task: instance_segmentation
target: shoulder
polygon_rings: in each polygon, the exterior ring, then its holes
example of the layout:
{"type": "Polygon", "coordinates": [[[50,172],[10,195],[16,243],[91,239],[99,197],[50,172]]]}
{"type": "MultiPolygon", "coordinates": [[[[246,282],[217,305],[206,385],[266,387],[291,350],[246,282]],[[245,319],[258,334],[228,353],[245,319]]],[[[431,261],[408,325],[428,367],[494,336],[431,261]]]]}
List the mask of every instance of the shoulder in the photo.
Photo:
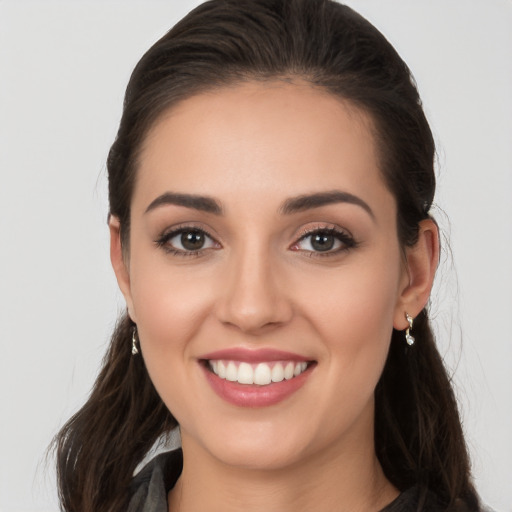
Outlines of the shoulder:
{"type": "Polygon", "coordinates": [[[418,486],[415,486],[401,493],[394,501],[384,508],[381,512],[415,512],[419,511],[424,512],[440,512],[443,510],[434,494],[430,492],[424,493],[421,492],[418,486]]]}
{"type": "Polygon", "coordinates": [[[396,499],[380,512],[493,512],[484,507],[480,508],[480,506],[470,507],[460,500],[454,507],[449,507],[438,498],[435,493],[426,489],[422,490],[419,486],[414,486],[406,491],[402,492],[396,499]]]}
{"type": "Polygon", "coordinates": [[[167,512],[167,493],[175,484],[182,471],[183,459],[181,449],[160,454],[151,460],[133,479],[130,488],[130,500],[127,512],[167,512]]]}

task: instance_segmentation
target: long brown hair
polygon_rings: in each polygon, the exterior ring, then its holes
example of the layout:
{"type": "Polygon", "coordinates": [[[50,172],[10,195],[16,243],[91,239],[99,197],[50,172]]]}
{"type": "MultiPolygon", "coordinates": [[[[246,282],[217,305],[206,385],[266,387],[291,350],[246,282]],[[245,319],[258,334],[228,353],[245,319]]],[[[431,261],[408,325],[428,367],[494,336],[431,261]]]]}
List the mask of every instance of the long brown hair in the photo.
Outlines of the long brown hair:
{"type": "MultiPolygon", "coordinates": [[[[163,112],[181,100],[204,91],[240,82],[299,78],[355,104],[373,118],[382,174],[397,203],[398,236],[403,247],[415,244],[419,222],[428,217],[435,190],[434,141],[409,69],[383,35],[352,9],[330,0],[211,0],[196,8],[155,44],[138,63],[128,84],[120,127],[108,157],[110,213],[120,220],[122,244],[127,248],[130,234],[130,208],[140,147],[149,129],[163,112]]],[[[67,422],[56,438],[59,491],[63,509],[68,512],[121,512],[126,508],[129,485],[135,468],[154,443],[178,424],[154,390],[142,358],[130,356],[132,323],[125,314],[119,321],[99,375],[87,403],[67,422]]],[[[478,499],[470,480],[470,466],[456,403],[449,379],[434,342],[426,309],[415,321],[416,346],[407,348],[402,333],[393,332],[388,359],[376,390],[375,449],[387,477],[400,491],[417,484],[423,497],[433,489],[446,511],[463,502],[472,510],[478,510],[478,499]]]]}

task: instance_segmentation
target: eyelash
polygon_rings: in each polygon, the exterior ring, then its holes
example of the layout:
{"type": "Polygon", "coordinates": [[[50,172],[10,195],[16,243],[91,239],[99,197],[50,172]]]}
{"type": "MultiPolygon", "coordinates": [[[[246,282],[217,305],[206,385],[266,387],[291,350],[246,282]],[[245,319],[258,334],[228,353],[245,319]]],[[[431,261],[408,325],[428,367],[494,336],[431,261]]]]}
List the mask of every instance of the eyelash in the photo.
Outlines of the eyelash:
{"type": "Polygon", "coordinates": [[[216,244],[219,244],[214,237],[209,234],[206,229],[188,225],[179,227],[171,231],[162,233],[155,242],[158,247],[162,248],[165,252],[174,256],[185,257],[194,257],[200,256],[203,252],[210,248],[203,248],[196,250],[181,250],[168,245],[169,241],[180,234],[194,232],[204,235],[216,244]]]}
{"type": "MultiPolygon", "coordinates": [[[[292,245],[292,247],[296,246],[301,242],[309,237],[320,234],[334,236],[338,241],[342,243],[342,247],[334,250],[318,251],[312,251],[299,248],[295,251],[304,253],[309,257],[327,257],[337,255],[355,248],[360,244],[347,232],[333,227],[318,227],[304,231],[292,245]]],[[[167,253],[174,256],[185,257],[196,257],[200,255],[210,248],[203,248],[196,250],[181,250],[168,245],[170,240],[181,234],[189,232],[195,232],[204,235],[214,243],[220,245],[213,236],[209,234],[207,230],[193,226],[181,226],[171,231],[162,233],[155,241],[156,245],[167,253]]]]}
{"type": "Polygon", "coordinates": [[[350,234],[345,231],[338,228],[330,227],[316,227],[316,228],[305,230],[291,247],[295,246],[309,237],[320,234],[333,236],[343,245],[339,248],[334,250],[328,250],[324,252],[320,251],[312,251],[300,249],[295,249],[302,252],[309,257],[332,257],[355,248],[360,244],[350,234]]]}

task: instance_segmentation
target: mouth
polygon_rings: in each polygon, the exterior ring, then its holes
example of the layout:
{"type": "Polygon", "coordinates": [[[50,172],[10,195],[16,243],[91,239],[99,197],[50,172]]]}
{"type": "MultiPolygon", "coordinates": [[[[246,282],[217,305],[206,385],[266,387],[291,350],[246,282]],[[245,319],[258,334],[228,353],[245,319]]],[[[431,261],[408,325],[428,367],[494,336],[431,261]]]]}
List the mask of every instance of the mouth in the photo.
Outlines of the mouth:
{"type": "Polygon", "coordinates": [[[232,360],[219,360],[211,359],[205,361],[208,369],[214,374],[221,379],[246,385],[267,386],[271,384],[293,379],[297,377],[307,370],[313,363],[304,361],[273,361],[254,363],[232,360]]]}
{"type": "Polygon", "coordinates": [[[225,401],[238,407],[247,407],[258,408],[274,405],[292,396],[305,385],[317,364],[316,360],[311,360],[297,354],[270,349],[248,350],[240,348],[234,348],[203,355],[198,361],[202,367],[207,381],[215,393],[225,401]]]}

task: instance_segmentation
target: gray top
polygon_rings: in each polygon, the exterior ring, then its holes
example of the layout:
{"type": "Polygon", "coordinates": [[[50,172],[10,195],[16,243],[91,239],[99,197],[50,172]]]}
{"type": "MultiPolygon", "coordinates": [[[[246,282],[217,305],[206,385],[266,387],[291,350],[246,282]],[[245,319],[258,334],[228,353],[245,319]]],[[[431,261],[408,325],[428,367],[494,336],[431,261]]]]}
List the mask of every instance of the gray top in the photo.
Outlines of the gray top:
{"type": "MultiPolygon", "coordinates": [[[[181,473],[183,462],[182,451],[178,449],[173,451],[160,454],[151,461],[134,477],[131,489],[132,493],[127,512],[168,512],[167,493],[175,484],[181,473]]],[[[430,493],[426,496],[423,506],[419,507],[420,495],[417,487],[412,487],[398,496],[394,501],[384,508],[381,512],[440,512],[444,509],[439,504],[434,494],[430,493]]]]}

